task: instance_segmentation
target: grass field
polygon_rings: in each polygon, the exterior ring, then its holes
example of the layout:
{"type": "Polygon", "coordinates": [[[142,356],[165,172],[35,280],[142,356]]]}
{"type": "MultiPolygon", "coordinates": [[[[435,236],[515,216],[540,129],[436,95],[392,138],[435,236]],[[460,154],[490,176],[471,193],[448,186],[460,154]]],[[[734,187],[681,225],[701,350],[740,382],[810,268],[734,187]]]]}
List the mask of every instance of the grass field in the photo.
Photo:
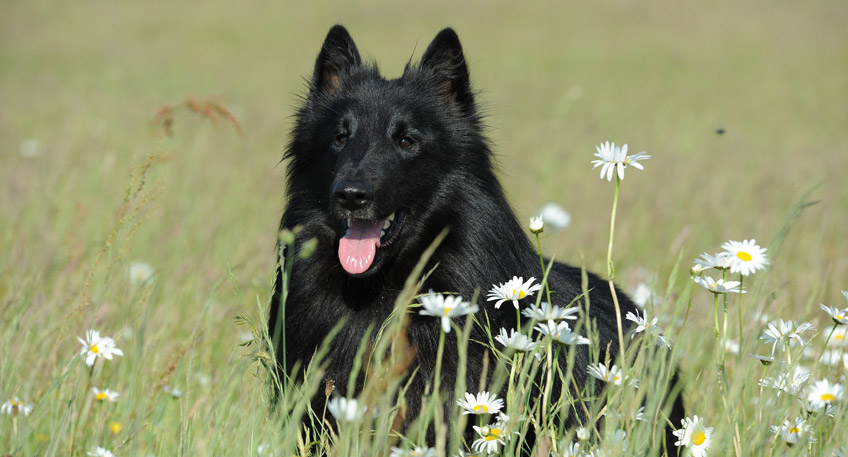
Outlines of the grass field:
{"type": "Polygon", "coordinates": [[[385,76],[397,76],[443,26],[453,26],[460,35],[499,160],[501,179],[521,221],[550,201],[570,211],[572,223],[565,231],[542,234],[545,254],[604,273],[613,187],[590,168],[595,145],[607,139],[653,155],[644,172],[630,170],[622,183],[614,255],[619,286],[629,291],[642,281],[654,286],[665,300],[649,308],[675,343],[688,409],[715,428],[710,455],[827,455],[845,444],[845,399],[832,419],[814,418],[816,445],[787,447],[767,429],[799,414],[789,400],[757,390],[762,368],[749,354],[765,354],[770,348],[757,340],[766,326],[755,315],[812,322],[818,331],[807,333],[813,359],[796,359],[818,379],[845,384],[847,364],[826,365],[815,360],[832,325],[818,305],[848,306],[840,291],[848,288],[848,32],[848,4],[840,1],[788,2],[583,2],[558,5],[539,2],[326,3],[296,2],[49,2],[8,2],[0,19],[0,402],[16,397],[35,406],[28,416],[0,414],[0,455],[82,455],[100,445],[121,456],[212,455],[293,455],[292,425],[268,415],[263,373],[241,343],[252,338],[248,325],[235,325],[238,313],[259,324],[271,289],[277,224],[284,204],[285,165],[280,161],[294,112],[327,29],[334,23],[346,24],[360,48],[380,64],[385,76]],[[742,349],[727,360],[730,391],[722,396],[716,376],[712,296],[694,287],[685,271],[702,252],[716,252],[725,240],[752,239],[769,248],[770,268],[745,284],[751,293],[730,303],[744,305],[742,349]],[[233,113],[244,132],[183,110],[176,113],[170,138],[152,125],[162,105],[175,106],[190,98],[215,101],[233,113]],[[113,337],[125,355],[91,370],[80,361],[78,339],[91,327],[113,337]],[[155,280],[137,285],[126,277],[131,262],[146,262],[155,270],[155,280]],[[119,402],[98,404],[89,393],[92,386],[120,391],[119,402]],[[789,213],[809,190],[806,201],[816,201],[793,220],[789,213]],[[677,328],[691,294],[692,306],[685,329],[677,328]],[[668,282],[678,258],[682,259],[676,279],[668,282]]]}

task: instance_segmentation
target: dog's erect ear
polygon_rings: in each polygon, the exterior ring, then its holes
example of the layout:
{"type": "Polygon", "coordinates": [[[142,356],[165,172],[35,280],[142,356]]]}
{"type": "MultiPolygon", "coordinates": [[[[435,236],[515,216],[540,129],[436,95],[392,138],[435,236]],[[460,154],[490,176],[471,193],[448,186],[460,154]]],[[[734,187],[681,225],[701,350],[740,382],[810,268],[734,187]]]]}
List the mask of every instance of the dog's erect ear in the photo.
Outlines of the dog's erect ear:
{"type": "Polygon", "coordinates": [[[315,67],[310,89],[312,93],[325,92],[331,92],[339,89],[342,85],[343,78],[351,69],[360,65],[361,61],[360,55],[354,42],[346,28],[340,25],[335,25],[329,31],[316,61],[315,67]]]}
{"type": "Polygon", "coordinates": [[[420,67],[434,72],[442,88],[444,95],[452,102],[467,103],[472,101],[472,93],[470,87],[469,75],[459,38],[452,28],[446,28],[439,32],[423,54],[420,67]]]}

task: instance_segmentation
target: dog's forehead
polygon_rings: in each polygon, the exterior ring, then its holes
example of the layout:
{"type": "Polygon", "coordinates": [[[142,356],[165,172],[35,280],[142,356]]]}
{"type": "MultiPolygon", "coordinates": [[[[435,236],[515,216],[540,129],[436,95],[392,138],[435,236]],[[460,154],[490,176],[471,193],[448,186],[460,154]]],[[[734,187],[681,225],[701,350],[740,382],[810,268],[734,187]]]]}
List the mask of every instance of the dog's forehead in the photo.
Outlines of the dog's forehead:
{"type": "Polygon", "coordinates": [[[361,115],[375,119],[403,115],[413,118],[416,113],[420,114],[431,110],[433,94],[419,84],[410,84],[410,81],[401,78],[388,80],[381,78],[376,78],[364,81],[349,89],[346,97],[349,107],[361,115]]]}

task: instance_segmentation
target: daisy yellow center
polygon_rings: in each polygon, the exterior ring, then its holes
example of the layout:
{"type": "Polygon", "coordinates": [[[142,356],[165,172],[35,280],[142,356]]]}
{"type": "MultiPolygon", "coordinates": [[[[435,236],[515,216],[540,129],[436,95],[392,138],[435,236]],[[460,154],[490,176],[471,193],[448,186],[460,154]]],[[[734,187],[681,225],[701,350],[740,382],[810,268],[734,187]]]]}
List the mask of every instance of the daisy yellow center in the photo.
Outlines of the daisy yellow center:
{"type": "Polygon", "coordinates": [[[501,430],[497,428],[491,428],[489,434],[485,436],[485,440],[487,441],[491,441],[496,440],[501,437],[501,430]]]}
{"type": "Polygon", "coordinates": [[[522,299],[526,296],[526,292],[520,289],[513,289],[511,294],[514,298],[516,295],[518,299],[522,299]]]}
{"type": "Polygon", "coordinates": [[[706,434],[702,431],[698,431],[692,435],[692,441],[696,446],[700,446],[704,443],[706,439],[706,434]]]}
{"type": "Polygon", "coordinates": [[[792,427],[789,429],[789,433],[792,434],[796,434],[800,433],[800,429],[796,427],[792,427]]]}
{"type": "Polygon", "coordinates": [[[752,260],[754,258],[749,253],[742,251],[736,252],[736,256],[741,260],[748,262],[752,260]]]}
{"type": "Polygon", "coordinates": [[[96,344],[92,344],[90,347],[90,352],[97,354],[99,353],[99,349],[97,345],[96,344]]]}
{"type": "Polygon", "coordinates": [[[453,308],[447,307],[445,307],[444,310],[444,316],[447,316],[449,313],[453,308]]]}
{"type": "Polygon", "coordinates": [[[488,412],[488,407],[485,405],[477,405],[472,408],[475,412],[485,413],[488,412]]]}
{"type": "Polygon", "coordinates": [[[122,429],[122,427],[120,423],[114,422],[110,424],[110,431],[114,434],[119,434],[122,429]]]}
{"type": "Polygon", "coordinates": [[[828,402],[832,402],[835,400],[835,396],[831,393],[822,393],[820,397],[822,401],[828,402]]]}
{"type": "Polygon", "coordinates": [[[100,392],[96,394],[96,399],[101,401],[106,399],[107,397],[106,393],[104,392],[100,392]]]}
{"type": "Polygon", "coordinates": [[[834,337],[836,340],[840,340],[840,341],[844,339],[844,335],[840,334],[836,334],[838,335],[834,335],[834,337]]]}
{"type": "Polygon", "coordinates": [[[614,378],[614,382],[619,382],[621,379],[622,378],[618,375],[615,375],[614,378]]]}

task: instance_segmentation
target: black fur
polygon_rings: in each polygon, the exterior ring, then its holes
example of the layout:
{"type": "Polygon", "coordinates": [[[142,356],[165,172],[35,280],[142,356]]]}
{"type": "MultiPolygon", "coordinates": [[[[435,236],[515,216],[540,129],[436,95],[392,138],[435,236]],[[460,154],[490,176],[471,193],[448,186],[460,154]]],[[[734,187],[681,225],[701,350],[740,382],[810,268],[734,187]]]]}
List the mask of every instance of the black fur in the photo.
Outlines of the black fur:
{"type": "MultiPolygon", "coordinates": [[[[368,325],[382,323],[393,309],[394,300],[422,253],[445,227],[451,229],[429,263],[439,265],[422,289],[460,293],[467,299],[515,276],[542,278],[539,258],[522,225],[517,220],[493,171],[492,156],[470,84],[468,70],[457,34],[451,29],[443,29],[428,47],[418,65],[408,65],[400,79],[383,79],[374,65],[363,64],[353,40],[342,25],[331,28],[317,59],[307,98],[298,113],[288,150],[288,201],[280,228],[303,226],[297,240],[318,239],[317,248],[310,258],[294,262],[286,311],[286,370],[291,371],[295,361],[307,362],[333,326],[343,317],[348,321],[331,345],[327,378],[344,387],[358,345],[368,325]],[[380,220],[400,208],[407,214],[401,234],[391,245],[379,248],[374,262],[364,274],[352,275],[343,270],[337,254],[346,216],[380,220]],[[362,208],[343,209],[332,192],[340,181],[364,183],[374,194],[362,208]],[[412,147],[406,148],[402,138],[412,139],[412,147]]],[[[439,330],[439,319],[414,315],[408,331],[409,341],[417,349],[414,364],[420,368],[407,395],[411,417],[415,417],[426,383],[432,381],[439,330]]],[[[589,273],[591,319],[597,322],[601,347],[618,351],[615,313],[607,281],[589,273]]],[[[581,293],[581,270],[558,262],[548,278],[556,304],[566,305],[581,293]]],[[[487,310],[494,330],[515,327],[515,309],[508,303],[496,311],[490,302],[480,300],[481,310],[487,310]]],[[[457,368],[455,340],[448,337],[442,371],[444,388],[451,389],[457,368]]],[[[473,343],[469,349],[468,386],[475,386],[481,376],[484,347],[473,343]]],[[[278,314],[280,279],[268,326],[273,331],[278,314]]],[[[622,316],[636,307],[623,293],[619,292],[622,316]]],[[[577,353],[577,367],[588,365],[588,353],[584,348],[577,353]]],[[[581,383],[586,377],[585,369],[575,369],[575,375],[581,383]]],[[[316,398],[316,410],[323,408],[323,393],[316,398]]],[[[486,340],[477,328],[471,339],[486,340]]]]}

